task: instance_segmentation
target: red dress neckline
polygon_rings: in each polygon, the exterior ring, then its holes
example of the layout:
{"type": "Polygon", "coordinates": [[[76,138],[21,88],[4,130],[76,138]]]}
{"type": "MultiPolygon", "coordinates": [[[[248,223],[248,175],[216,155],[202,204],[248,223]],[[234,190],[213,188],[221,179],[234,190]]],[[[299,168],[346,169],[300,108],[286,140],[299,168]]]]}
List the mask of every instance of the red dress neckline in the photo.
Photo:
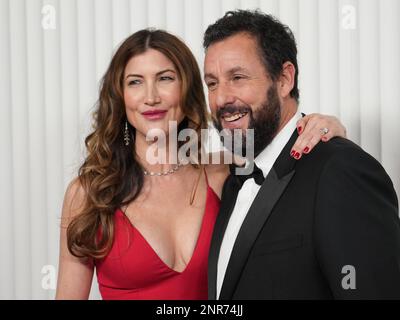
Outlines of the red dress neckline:
{"type": "Polygon", "coordinates": [[[148,247],[149,249],[165,268],[172,272],[179,274],[183,274],[190,266],[192,262],[196,257],[197,250],[202,239],[204,222],[206,220],[207,212],[210,210],[207,210],[207,205],[209,197],[210,192],[214,192],[211,187],[207,186],[206,199],[206,204],[204,210],[200,229],[192,255],[184,270],[180,271],[175,270],[166,264],[160,257],[149,242],[143,235],[139,229],[134,226],[130,220],[123,211],[119,208],[116,213],[119,213],[125,219],[126,219],[129,224],[137,233],[141,237],[143,241],[148,247]]]}
{"type": "Polygon", "coordinates": [[[204,300],[208,298],[207,280],[208,256],[212,233],[219,208],[220,200],[211,187],[207,184],[206,202],[200,230],[194,250],[190,259],[184,270],[180,272],[169,267],[158,255],[137,228],[131,222],[121,209],[116,210],[114,218],[114,239],[112,247],[106,257],[95,261],[97,277],[101,294],[104,299],[149,299],[176,300],[197,299],[204,300]]]}

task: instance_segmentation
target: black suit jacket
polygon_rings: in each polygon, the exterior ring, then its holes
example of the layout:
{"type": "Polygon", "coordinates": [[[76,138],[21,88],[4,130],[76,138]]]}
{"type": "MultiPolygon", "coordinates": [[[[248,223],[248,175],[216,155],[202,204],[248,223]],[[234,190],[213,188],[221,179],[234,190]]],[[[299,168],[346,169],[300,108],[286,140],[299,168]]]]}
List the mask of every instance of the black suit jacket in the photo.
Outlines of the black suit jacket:
{"type": "MultiPolygon", "coordinates": [[[[309,155],[305,155],[298,161],[290,157],[290,150],[298,135],[296,131],[281,153],[260,189],[242,225],[233,248],[221,290],[220,299],[349,299],[400,298],[400,226],[398,214],[398,200],[391,181],[382,166],[372,157],[355,144],[345,139],[336,138],[327,143],[319,143],[309,155]]],[[[218,255],[224,233],[236,200],[235,178],[230,175],[224,185],[220,212],[215,225],[210,249],[208,275],[209,299],[216,299],[216,282],[218,255]]]]}

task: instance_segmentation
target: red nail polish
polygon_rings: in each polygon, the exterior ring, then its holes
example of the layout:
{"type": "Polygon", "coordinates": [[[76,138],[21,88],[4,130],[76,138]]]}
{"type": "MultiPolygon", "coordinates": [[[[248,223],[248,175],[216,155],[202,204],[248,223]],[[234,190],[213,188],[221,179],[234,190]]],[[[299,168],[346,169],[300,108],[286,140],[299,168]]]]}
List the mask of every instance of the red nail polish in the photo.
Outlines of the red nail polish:
{"type": "Polygon", "coordinates": [[[301,133],[302,129],[302,128],[300,125],[297,129],[299,134],[301,133]]]}
{"type": "Polygon", "coordinates": [[[296,151],[292,150],[290,154],[293,158],[294,157],[296,153],[296,151]]]}
{"type": "Polygon", "coordinates": [[[296,152],[295,157],[294,155],[295,159],[299,159],[300,157],[300,153],[296,152]]]}
{"type": "Polygon", "coordinates": [[[308,148],[310,147],[306,147],[304,150],[304,153],[308,153],[310,149],[308,148]]]}

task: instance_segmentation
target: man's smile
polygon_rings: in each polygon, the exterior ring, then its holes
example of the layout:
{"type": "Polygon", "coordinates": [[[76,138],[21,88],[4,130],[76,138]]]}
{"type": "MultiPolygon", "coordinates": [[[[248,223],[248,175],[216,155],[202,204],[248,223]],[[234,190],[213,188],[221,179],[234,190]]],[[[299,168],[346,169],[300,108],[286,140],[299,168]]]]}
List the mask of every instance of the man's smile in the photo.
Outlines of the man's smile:
{"type": "Polygon", "coordinates": [[[248,112],[246,110],[245,112],[241,112],[229,113],[223,114],[221,117],[224,121],[229,122],[233,122],[238,120],[239,119],[240,119],[246,115],[247,115],[248,112]]]}

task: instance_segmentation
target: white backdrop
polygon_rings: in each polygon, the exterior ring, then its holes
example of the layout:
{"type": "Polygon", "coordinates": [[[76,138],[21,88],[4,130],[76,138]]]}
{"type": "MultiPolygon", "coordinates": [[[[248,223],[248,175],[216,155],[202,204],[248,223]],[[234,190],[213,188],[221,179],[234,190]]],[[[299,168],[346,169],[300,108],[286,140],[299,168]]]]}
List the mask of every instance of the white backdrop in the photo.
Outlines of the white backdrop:
{"type": "MultiPolygon", "coordinates": [[[[389,173],[399,194],[400,182],[400,0],[390,0],[181,0],[0,0],[0,148],[0,299],[46,299],[54,297],[58,259],[59,221],[63,196],[66,185],[76,173],[83,154],[83,140],[90,126],[90,114],[97,98],[98,84],[118,44],[131,33],[148,26],[167,29],[184,39],[196,55],[201,65],[203,61],[202,36],[204,29],[231,8],[259,8],[278,17],[292,28],[298,41],[300,73],[301,107],[302,112],[322,112],[338,116],[347,128],[349,137],[378,159],[389,173]]],[[[91,298],[99,298],[95,279],[91,298]]]]}

